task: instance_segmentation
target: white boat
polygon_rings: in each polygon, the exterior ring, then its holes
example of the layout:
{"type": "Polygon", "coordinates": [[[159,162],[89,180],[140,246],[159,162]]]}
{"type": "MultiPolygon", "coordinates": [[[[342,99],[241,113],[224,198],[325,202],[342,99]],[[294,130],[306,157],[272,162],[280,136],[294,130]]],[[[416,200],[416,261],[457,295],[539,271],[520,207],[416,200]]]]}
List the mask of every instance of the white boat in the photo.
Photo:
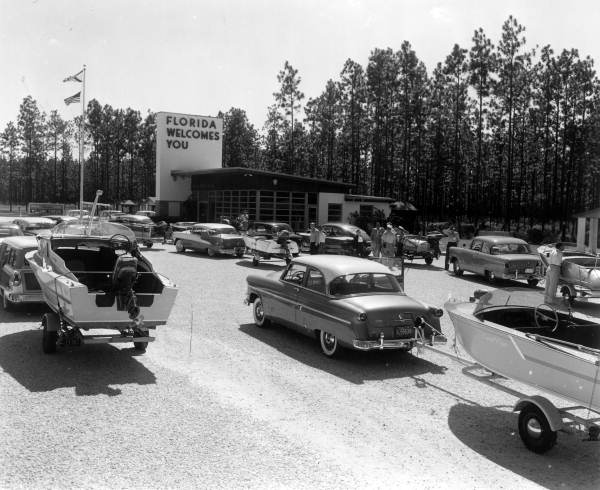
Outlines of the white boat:
{"type": "Polygon", "coordinates": [[[600,411],[600,318],[595,318],[584,312],[597,314],[598,305],[589,304],[576,310],[567,310],[544,304],[542,291],[516,289],[496,290],[485,294],[476,302],[446,303],[445,307],[453,324],[458,341],[475,361],[492,372],[558,396],[591,410],[600,411]]]}
{"type": "Polygon", "coordinates": [[[253,257],[253,264],[257,266],[261,258],[265,259],[269,259],[273,257],[283,259],[288,263],[291,261],[291,258],[299,253],[299,249],[297,244],[294,240],[286,239],[286,246],[282,245],[281,239],[273,238],[262,236],[244,236],[245,246],[253,257]]]}
{"type": "Polygon", "coordinates": [[[137,350],[145,350],[148,342],[154,340],[147,331],[166,323],[175,300],[177,289],[169,279],[155,271],[149,261],[141,255],[133,232],[128,228],[117,223],[89,219],[84,221],[66,222],[57,225],[50,234],[38,237],[38,250],[28,253],[27,259],[41,287],[44,299],[53,312],[43,317],[44,341],[44,352],[54,352],[57,345],[106,342],[133,342],[137,350]]]}

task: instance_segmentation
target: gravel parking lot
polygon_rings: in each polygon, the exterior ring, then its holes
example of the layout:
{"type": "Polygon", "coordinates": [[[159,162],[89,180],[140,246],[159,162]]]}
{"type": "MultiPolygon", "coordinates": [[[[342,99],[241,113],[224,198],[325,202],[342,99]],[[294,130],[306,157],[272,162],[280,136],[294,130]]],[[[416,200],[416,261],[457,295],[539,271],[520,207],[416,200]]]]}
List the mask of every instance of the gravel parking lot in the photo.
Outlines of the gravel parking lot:
{"type": "MultiPolygon", "coordinates": [[[[180,291],[168,325],[157,328],[157,339],[142,356],[128,346],[95,345],[64,349],[51,356],[42,354],[39,324],[43,306],[0,313],[0,486],[4,488],[397,488],[598,488],[600,484],[600,443],[582,442],[579,435],[560,433],[556,447],[544,456],[531,453],[523,446],[516,430],[517,415],[510,411],[516,399],[463,376],[460,363],[431,351],[349,353],[339,361],[323,357],[315,340],[282,328],[258,329],[253,325],[251,308],[243,304],[247,274],[265,274],[283,268],[283,260],[266,261],[253,268],[250,258],[218,258],[194,253],[176,254],[171,244],[144,252],[154,265],[178,284],[180,291]]],[[[406,291],[412,295],[440,307],[450,297],[467,298],[475,288],[490,287],[473,275],[455,278],[444,271],[442,258],[429,267],[418,261],[406,267],[406,291]]],[[[441,324],[450,341],[444,350],[452,352],[453,330],[446,316],[441,324]]]]}

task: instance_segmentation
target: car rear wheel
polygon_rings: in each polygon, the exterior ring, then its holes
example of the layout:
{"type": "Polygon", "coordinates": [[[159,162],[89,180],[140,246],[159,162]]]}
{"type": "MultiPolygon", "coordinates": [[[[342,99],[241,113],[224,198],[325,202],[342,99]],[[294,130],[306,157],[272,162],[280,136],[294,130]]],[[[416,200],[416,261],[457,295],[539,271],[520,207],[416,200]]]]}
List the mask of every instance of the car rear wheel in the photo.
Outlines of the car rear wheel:
{"type": "Polygon", "coordinates": [[[538,282],[539,282],[538,279],[528,279],[527,282],[529,286],[533,287],[537,286],[538,282]]]}
{"type": "Polygon", "coordinates": [[[431,265],[433,261],[433,258],[431,257],[426,257],[425,260],[426,265],[431,265]]]}
{"type": "Polygon", "coordinates": [[[452,262],[453,272],[455,276],[462,276],[464,271],[461,268],[458,260],[456,259],[452,262]]]}
{"type": "Polygon", "coordinates": [[[207,249],[208,256],[213,257],[217,254],[216,253],[214,249],[210,248],[207,249]]]}
{"type": "Polygon", "coordinates": [[[176,240],[175,243],[175,248],[177,253],[182,253],[185,251],[185,247],[183,246],[183,242],[180,240],[176,240]]]}
{"type": "Polygon", "coordinates": [[[261,297],[256,297],[253,303],[253,315],[255,323],[257,327],[264,328],[269,327],[271,323],[269,319],[265,316],[264,308],[261,297]]]}
{"type": "Polygon", "coordinates": [[[236,252],[236,256],[239,258],[242,258],[244,255],[244,251],[245,250],[241,249],[236,252]]]}
{"type": "Polygon", "coordinates": [[[486,280],[490,283],[495,283],[496,281],[496,277],[494,272],[490,271],[485,271],[485,276],[486,280]]]}
{"type": "Polygon", "coordinates": [[[320,335],[319,336],[320,340],[320,344],[322,352],[328,357],[338,357],[342,349],[338,342],[336,336],[328,332],[324,331],[320,331],[320,335]]]}
{"type": "Polygon", "coordinates": [[[568,286],[563,286],[561,290],[562,298],[566,301],[572,306],[575,298],[568,286]]]}

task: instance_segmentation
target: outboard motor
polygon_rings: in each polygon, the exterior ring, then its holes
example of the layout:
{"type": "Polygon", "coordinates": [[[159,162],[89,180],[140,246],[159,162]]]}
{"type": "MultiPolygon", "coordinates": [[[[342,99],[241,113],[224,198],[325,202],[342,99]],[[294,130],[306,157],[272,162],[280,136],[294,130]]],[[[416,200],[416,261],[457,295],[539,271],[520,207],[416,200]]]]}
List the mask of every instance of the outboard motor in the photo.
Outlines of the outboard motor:
{"type": "Polygon", "coordinates": [[[117,299],[117,309],[120,311],[126,310],[128,312],[130,319],[134,320],[138,318],[140,314],[140,309],[137,304],[137,299],[133,287],[138,278],[138,274],[137,270],[138,260],[134,257],[126,255],[122,255],[117,258],[113,272],[112,279],[113,290],[117,299]]]}

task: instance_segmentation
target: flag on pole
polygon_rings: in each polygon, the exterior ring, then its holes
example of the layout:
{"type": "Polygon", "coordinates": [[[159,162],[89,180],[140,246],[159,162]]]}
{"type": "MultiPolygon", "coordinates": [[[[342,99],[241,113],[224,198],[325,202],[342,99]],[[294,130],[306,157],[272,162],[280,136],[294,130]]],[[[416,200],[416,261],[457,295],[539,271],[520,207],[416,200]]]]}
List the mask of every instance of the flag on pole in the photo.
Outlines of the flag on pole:
{"type": "Polygon", "coordinates": [[[63,82],[73,81],[78,82],[82,82],[82,81],[79,77],[83,72],[85,70],[81,70],[81,71],[75,74],[64,79],[63,82]]]}
{"type": "Polygon", "coordinates": [[[73,103],[79,103],[81,100],[81,92],[79,92],[77,93],[64,99],[65,104],[68,105],[69,105],[73,103]]]}

